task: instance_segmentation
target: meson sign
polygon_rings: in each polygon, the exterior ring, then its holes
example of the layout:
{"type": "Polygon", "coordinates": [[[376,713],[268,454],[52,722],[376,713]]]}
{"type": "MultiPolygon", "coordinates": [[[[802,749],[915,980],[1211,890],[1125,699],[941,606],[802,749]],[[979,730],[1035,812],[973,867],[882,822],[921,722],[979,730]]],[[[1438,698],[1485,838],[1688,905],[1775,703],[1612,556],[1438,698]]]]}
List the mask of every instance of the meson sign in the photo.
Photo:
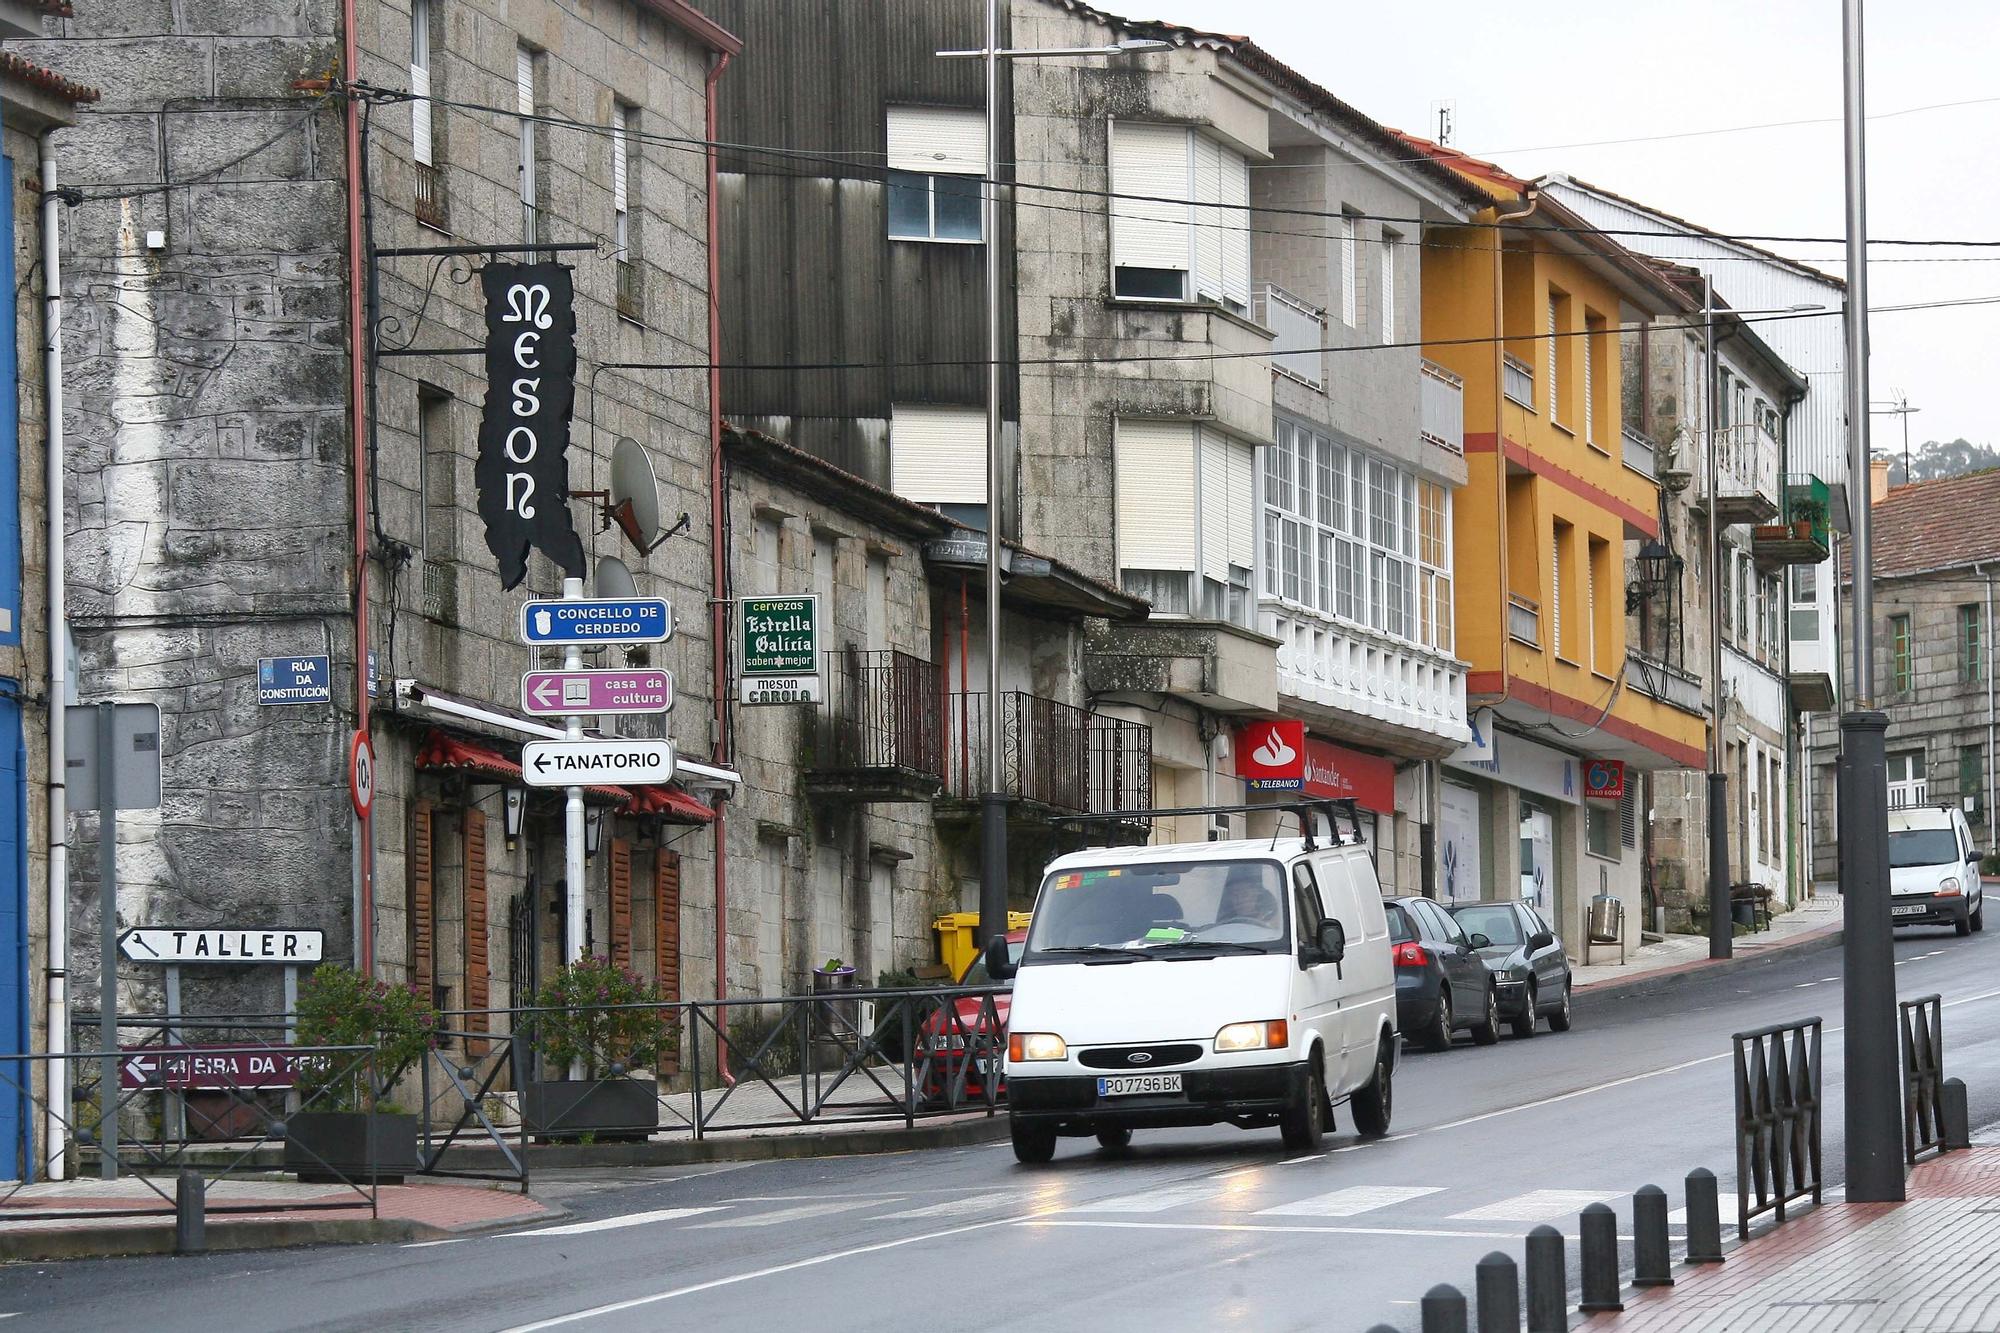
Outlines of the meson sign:
{"type": "Polygon", "coordinates": [[[530,548],[540,548],[570,578],[585,576],[584,550],[570,519],[566,458],[574,396],[576,324],[571,270],[556,263],[489,263],[481,271],[487,322],[486,362],[487,384],[475,469],[479,512],[505,589],[513,589],[524,580],[530,548]]]}

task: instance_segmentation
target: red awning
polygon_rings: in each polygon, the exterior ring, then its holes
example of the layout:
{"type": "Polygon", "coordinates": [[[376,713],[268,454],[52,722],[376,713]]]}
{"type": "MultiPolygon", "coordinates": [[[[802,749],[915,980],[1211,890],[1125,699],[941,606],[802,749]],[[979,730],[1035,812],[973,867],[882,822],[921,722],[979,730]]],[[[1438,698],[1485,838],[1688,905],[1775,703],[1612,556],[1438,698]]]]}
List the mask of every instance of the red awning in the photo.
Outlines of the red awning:
{"type": "MultiPolygon", "coordinates": [[[[415,758],[415,768],[426,770],[454,772],[505,785],[524,785],[520,763],[495,750],[474,742],[460,739],[438,730],[431,730],[415,758]]],[[[611,785],[592,785],[584,788],[586,795],[607,803],[623,805],[631,800],[632,794],[627,788],[611,785]]]]}
{"type": "Polygon", "coordinates": [[[677,788],[669,786],[642,786],[632,788],[632,799],[625,812],[635,815],[658,815],[667,818],[670,822],[695,824],[712,822],[715,816],[714,809],[698,799],[677,788]]]}

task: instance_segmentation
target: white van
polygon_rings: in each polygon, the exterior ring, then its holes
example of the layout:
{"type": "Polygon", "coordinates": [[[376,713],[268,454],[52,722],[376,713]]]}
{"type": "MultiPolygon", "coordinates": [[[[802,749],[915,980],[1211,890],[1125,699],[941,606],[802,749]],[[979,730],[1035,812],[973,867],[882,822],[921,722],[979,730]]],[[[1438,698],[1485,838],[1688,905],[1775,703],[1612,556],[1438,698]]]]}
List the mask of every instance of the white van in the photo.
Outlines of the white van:
{"type": "Polygon", "coordinates": [[[1962,813],[1951,805],[1891,809],[1888,813],[1891,907],[1892,925],[1951,924],[1961,936],[1983,929],[1983,891],[1980,872],[1980,856],[1962,813]]]}
{"type": "Polygon", "coordinates": [[[1388,929],[1378,880],[1357,828],[1343,839],[1329,827],[1325,836],[1098,849],[1062,856],[1047,867],[1011,996],[1007,1094],[1014,1152],[1023,1164],[1049,1161],[1059,1136],[1095,1136],[1106,1146],[1124,1146],[1137,1128],[1231,1123],[1247,1129],[1277,1124],[1292,1151],[1311,1151],[1331,1123],[1334,1105],[1346,1102],[1362,1135],[1388,1132],[1394,1071],[1400,1058],[1388,929]]]}

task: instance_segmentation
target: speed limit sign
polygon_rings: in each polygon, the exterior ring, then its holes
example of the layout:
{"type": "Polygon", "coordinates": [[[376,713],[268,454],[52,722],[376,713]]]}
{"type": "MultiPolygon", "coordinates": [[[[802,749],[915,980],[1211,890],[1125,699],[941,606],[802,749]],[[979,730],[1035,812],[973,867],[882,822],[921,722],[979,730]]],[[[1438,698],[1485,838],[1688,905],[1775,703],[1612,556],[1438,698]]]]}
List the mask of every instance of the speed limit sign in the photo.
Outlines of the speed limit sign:
{"type": "Polygon", "coordinates": [[[369,735],[364,731],[358,731],[354,734],[350,749],[350,792],[356,815],[365,819],[371,810],[375,780],[375,760],[369,735]]]}

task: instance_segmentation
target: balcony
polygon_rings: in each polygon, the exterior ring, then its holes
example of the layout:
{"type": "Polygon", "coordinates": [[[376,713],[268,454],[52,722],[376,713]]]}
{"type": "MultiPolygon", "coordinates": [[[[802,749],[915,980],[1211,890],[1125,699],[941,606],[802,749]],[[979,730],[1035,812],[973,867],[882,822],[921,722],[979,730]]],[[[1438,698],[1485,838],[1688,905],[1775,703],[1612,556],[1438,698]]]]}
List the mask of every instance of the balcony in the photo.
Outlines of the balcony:
{"type": "Polygon", "coordinates": [[[1627,653],[1625,673],[1627,687],[1639,694],[1696,716],[1706,716],[1706,700],[1702,683],[1699,679],[1648,655],[1634,650],[1627,653]]]}
{"type": "MultiPolygon", "coordinates": [[[[1058,701],[1018,691],[1001,694],[1002,789],[1009,800],[1058,812],[1113,813],[1146,809],[1151,805],[1151,728],[1141,724],[1098,715],[1058,701]]],[[[946,697],[943,792],[947,800],[967,804],[978,801],[988,783],[987,721],[989,697],[986,693],[952,693],[946,697]]]]}
{"type": "MultiPolygon", "coordinates": [[[[1718,430],[1715,441],[1717,476],[1716,520],[1720,526],[1765,523],[1779,512],[1778,462],[1779,448],[1776,440],[1759,426],[1744,424],[1718,430]]],[[[1705,509],[1708,497],[1699,487],[1693,503],[1697,509],[1705,509]]]]}
{"type": "Polygon", "coordinates": [[[1254,314],[1258,323],[1271,330],[1275,336],[1271,349],[1272,370],[1316,390],[1323,388],[1322,349],[1327,345],[1325,312],[1271,284],[1259,284],[1254,293],[1254,314]]]}
{"type": "Polygon", "coordinates": [[[1294,604],[1268,599],[1261,606],[1266,631],[1277,639],[1277,687],[1284,713],[1326,723],[1417,757],[1443,757],[1472,739],[1466,716],[1465,666],[1450,655],[1294,604]],[[1319,709],[1328,714],[1324,719],[1313,716],[1319,709]]]}
{"type": "Polygon", "coordinates": [[[1539,603],[1535,600],[1510,592],[1507,613],[1507,630],[1510,638],[1529,647],[1539,649],[1539,603]]]}
{"type": "Polygon", "coordinates": [[[1183,619],[1163,616],[1138,623],[1096,623],[1086,630],[1084,681],[1086,691],[1101,696],[1170,695],[1216,712],[1267,715],[1277,710],[1273,640],[1255,630],[1217,620],[1183,619]]]}
{"type": "Polygon", "coordinates": [[[1426,359],[1420,361],[1420,433],[1423,438],[1455,453],[1464,453],[1463,381],[1460,376],[1426,359]]]}
{"type": "Polygon", "coordinates": [[[804,778],[807,791],[824,798],[845,801],[928,802],[943,786],[943,745],[937,672],[932,663],[898,651],[843,650],[826,653],[827,704],[823,710],[821,757],[804,778]]]}
{"type": "Polygon", "coordinates": [[[1503,358],[1503,374],[1502,387],[1503,395],[1510,401],[1530,411],[1535,410],[1534,393],[1534,372],[1530,363],[1507,353],[1503,358]]]}
{"type": "Polygon", "coordinates": [[[1755,527],[1752,536],[1752,557],[1767,572],[1789,565],[1815,565],[1827,560],[1830,548],[1830,487],[1812,474],[1791,474],[1786,477],[1777,523],[1755,527]]]}
{"type": "Polygon", "coordinates": [[[616,308],[619,316],[636,323],[643,323],[644,308],[642,275],[639,263],[629,258],[621,258],[616,261],[616,308]]]}
{"type": "Polygon", "coordinates": [[[456,623],[457,607],[456,566],[442,561],[425,560],[422,565],[422,613],[425,618],[445,624],[456,623]]]}
{"type": "Polygon", "coordinates": [[[1654,484],[1659,484],[1658,451],[1653,439],[1641,432],[1627,426],[1622,428],[1623,455],[1622,459],[1624,466],[1654,484]]]}
{"type": "Polygon", "coordinates": [[[449,234],[449,199],[442,167],[427,163],[415,163],[414,167],[415,175],[414,214],[419,223],[449,234]]]}

